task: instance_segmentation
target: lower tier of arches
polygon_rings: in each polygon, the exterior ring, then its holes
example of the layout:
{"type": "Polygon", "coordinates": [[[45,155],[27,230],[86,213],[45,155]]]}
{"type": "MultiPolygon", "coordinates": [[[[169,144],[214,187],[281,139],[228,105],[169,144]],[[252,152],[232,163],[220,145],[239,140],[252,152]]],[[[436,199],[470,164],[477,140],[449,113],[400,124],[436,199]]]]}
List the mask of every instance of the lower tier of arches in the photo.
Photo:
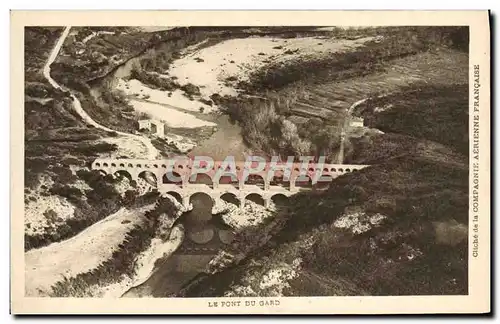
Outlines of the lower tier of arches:
{"type": "Polygon", "coordinates": [[[179,203],[186,207],[196,203],[210,204],[214,204],[216,199],[221,199],[227,203],[232,204],[242,209],[249,201],[267,208],[270,208],[271,203],[278,207],[288,206],[289,196],[283,193],[267,193],[263,194],[256,192],[244,192],[240,194],[236,194],[232,192],[213,192],[209,193],[205,192],[184,192],[181,190],[171,190],[166,192],[162,192],[163,197],[166,194],[171,196],[179,203]]]}

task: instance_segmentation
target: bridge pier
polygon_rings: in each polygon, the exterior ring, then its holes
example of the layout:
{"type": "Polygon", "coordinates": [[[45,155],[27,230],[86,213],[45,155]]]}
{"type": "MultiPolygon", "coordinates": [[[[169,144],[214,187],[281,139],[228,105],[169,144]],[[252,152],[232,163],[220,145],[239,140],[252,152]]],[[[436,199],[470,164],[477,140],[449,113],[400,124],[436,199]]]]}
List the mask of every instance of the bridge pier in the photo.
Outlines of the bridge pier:
{"type": "Polygon", "coordinates": [[[243,211],[244,210],[245,202],[245,197],[241,197],[240,199],[240,203],[239,207],[240,211],[243,211]]]}
{"type": "Polygon", "coordinates": [[[183,202],[182,203],[185,209],[188,209],[189,208],[189,204],[190,198],[189,196],[183,196],[182,199],[183,202]]]}
{"type": "Polygon", "coordinates": [[[131,176],[132,181],[135,181],[137,183],[139,176],[139,172],[129,172],[129,173],[131,176]]]}

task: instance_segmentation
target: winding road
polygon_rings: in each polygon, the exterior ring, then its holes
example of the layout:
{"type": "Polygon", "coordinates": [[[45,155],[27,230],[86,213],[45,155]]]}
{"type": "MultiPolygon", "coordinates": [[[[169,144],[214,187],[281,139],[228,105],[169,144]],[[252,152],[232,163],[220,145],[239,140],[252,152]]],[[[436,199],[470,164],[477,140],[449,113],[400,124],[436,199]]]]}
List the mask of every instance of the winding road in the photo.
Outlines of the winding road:
{"type": "MultiPolygon", "coordinates": [[[[88,124],[100,129],[110,132],[115,132],[119,135],[127,137],[133,141],[139,142],[145,149],[143,158],[150,159],[156,159],[159,155],[158,150],[154,147],[149,139],[141,136],[114,130],[104,126],[98,123],[89,116],[82,107],[78,98],[71,92],[71,96],[73,100],[73,107],[80,117],[88,124]]],[[[63,88],[50,76],[51,69],[51,65],[56,59],[65,40],[69,34],[71,26],[67,26],[56,43],[43,69],[43,75],[54,88],[59,89],[63,88]]]]}

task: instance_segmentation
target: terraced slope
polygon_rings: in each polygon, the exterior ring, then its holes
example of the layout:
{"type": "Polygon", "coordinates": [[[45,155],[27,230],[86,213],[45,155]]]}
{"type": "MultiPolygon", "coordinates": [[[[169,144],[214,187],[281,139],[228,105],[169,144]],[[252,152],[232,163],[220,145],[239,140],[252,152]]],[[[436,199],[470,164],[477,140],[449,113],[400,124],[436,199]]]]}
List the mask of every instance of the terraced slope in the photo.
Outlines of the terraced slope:
{"type": "Polygon", "coordinates": [[[324,84],[307,84],[306,89],[306,96],[297,100],[292,109],[292,114],[303,117],[313,117],[328,118],[332,112],[334,113],[347,110],[355,101],[374,96],[390,94],[413,84],[431,84],[436,86],[454,84],[462,84],[467,83],[467,70],[456,68],[462,66],[467,66],[468,58],[466,53],[450,50],[441,50],[435,53],[425,52],[392,61],[383,71],[357,78],[346,79],[339,82],[332,82],[324,84]]]}

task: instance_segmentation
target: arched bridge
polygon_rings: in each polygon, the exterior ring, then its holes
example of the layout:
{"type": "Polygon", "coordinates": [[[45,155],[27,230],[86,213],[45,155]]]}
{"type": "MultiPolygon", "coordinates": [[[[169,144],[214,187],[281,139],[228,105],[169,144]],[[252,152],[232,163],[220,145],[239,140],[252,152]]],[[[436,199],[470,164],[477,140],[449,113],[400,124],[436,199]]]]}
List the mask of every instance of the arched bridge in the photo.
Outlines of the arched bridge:
{"type": "Polygon", "coordinates": [[[190,197],[198,193],[203,193],[208,195],[213,199],[221,198],[227,201],[233,200],[243,208],[246,200],[251,200],[268,207],[272,200],[290,196],[300,191],[325,189],[333,179],[346,173],[355,172],[369,165],[329,164],[320,164],[310,163],[306,165],[301,162],[299,163],[288,164],[288,174],[284,169],[285,164],[278,164],[266,163],[262,170],[249,173],[249,165],[244,162],[234,162],[235,169],[229,171],[222,161],[215,161],[212,167],[201,173],[194,171],[193,161],[188,159],[154,160],[132,159],[96,159],[92,164],[91,169],[119,177],[127,177],[131,181],[137,181],[140,177],[153,183],[159,192],[171,194],[184,205],[190,204],[190,197]]]}

